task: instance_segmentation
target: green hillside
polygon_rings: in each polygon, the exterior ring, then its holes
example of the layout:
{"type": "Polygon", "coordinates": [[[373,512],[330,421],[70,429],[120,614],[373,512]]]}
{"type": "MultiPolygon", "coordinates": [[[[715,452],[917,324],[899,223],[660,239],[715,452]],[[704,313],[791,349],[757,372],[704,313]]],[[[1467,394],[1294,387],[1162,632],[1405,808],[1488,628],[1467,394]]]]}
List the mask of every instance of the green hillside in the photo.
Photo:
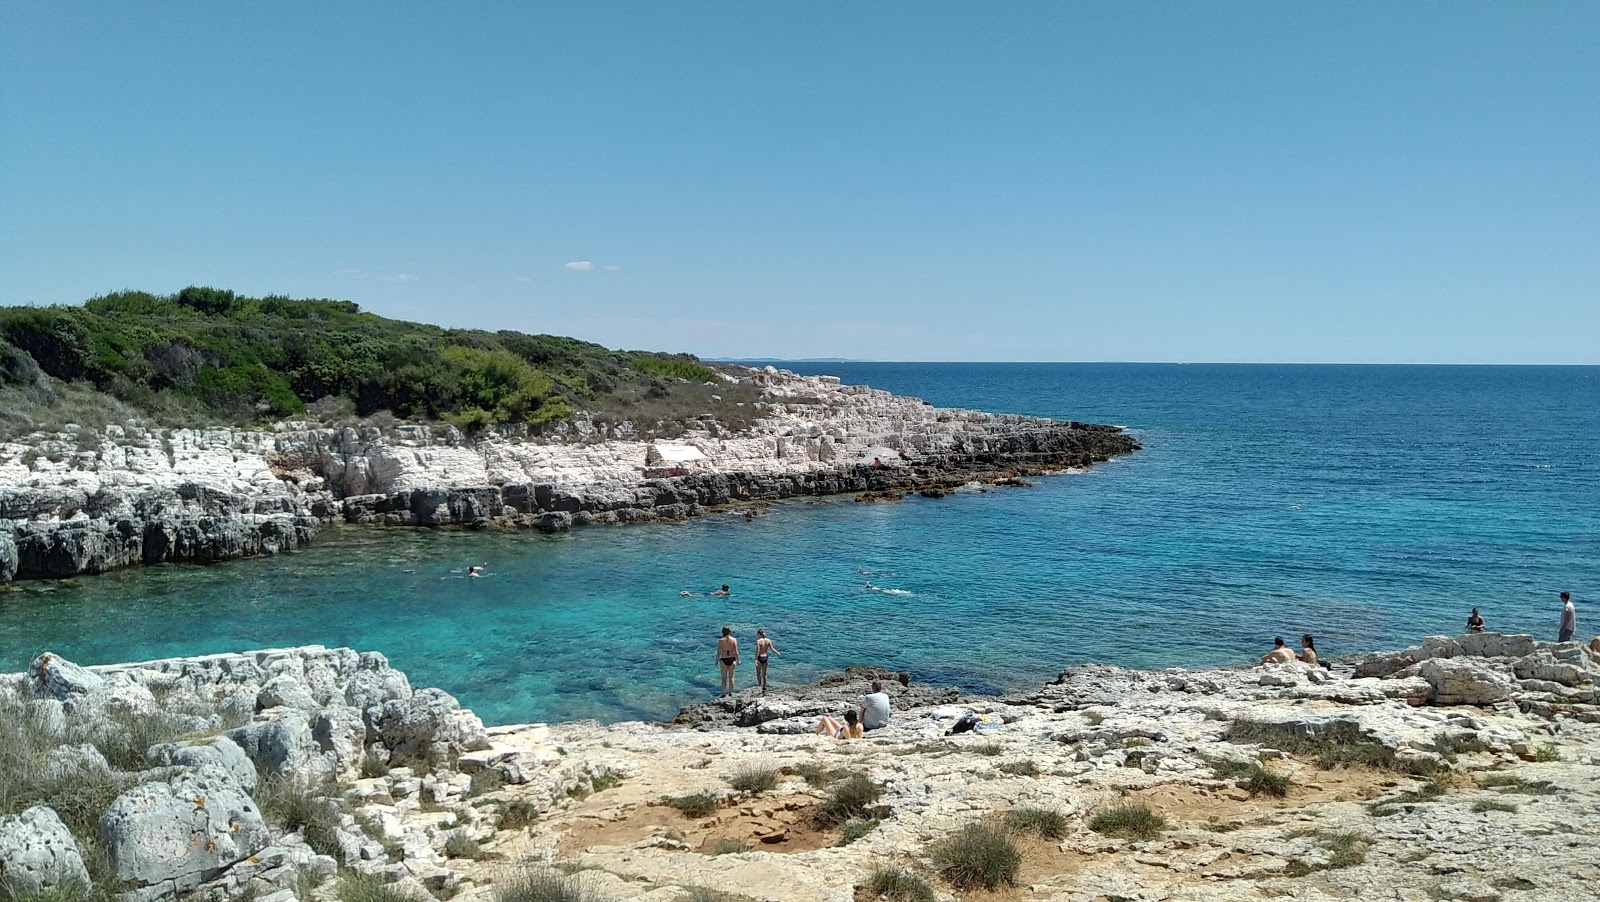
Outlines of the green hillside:
{"type": "Polygon", "coordinates": [[[0,307],[0,410],[12,426],[57,425],[50,421],[111,422],[125,414],[165,425],[255,424],[309,415],[321,420],[389,414],[404,420],[453,423],[469,430],[504,424],[546,425],[569,420],[577,410],[592,411],[601,420],[689,417],[723,400],[712,395],[715,373],[692,356],[613,350],[571,338],[506,331],[446,328],[379,317],[348,301],[245,297],[226,290],[191,287],[169,296],[127,290],[94,298],[79,306],[0,307]]]}

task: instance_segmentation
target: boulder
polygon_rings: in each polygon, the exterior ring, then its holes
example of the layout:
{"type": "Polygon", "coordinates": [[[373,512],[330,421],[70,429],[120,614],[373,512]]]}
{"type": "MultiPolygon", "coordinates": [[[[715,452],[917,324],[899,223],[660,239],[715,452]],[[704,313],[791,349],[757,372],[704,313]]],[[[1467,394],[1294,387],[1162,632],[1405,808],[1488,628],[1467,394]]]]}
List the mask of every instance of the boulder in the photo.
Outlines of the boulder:
{"type": "Polygon", "coordinates": [[[21,898],[76,884],[87,888],[90,880],[78,845],[55,811],[43,805],[34,805],[15,817],[0,817],[0,898],[21,898]]]}
{"type": "Polygon", "coordinates": [[[146,762],[150,767],[183,766],[197,769],[209,766],[229,773],[246,793],[254,795],[257,784],[257,771],[251,760],[237,743],[226,736],[218,736],[203,742],[167,743],[151,747],[146,753],[146,762]]]}
{"type": "Polygon", "coordinates": [[[416,692],[408,699],[392,700],[384,703],[373,726],[381,742],[397,755],[424,758],[451,750],[475,750],[489,747],[488,737],[480,720],[469,712],[462,710],[455,698],[440,689],[428,688],[416,692]]]}
{"type": "Polygon", "coordinates": [[[227,732],[225,736],[238,745],[258,769],[276,777],[311,781],[323,779],[335,771],[337,763],[333,755],[323,753],[303,715],[296,712],[290,716],[279,720],[259,721],[227,732]]]}
{"type": "Polygon", "coordinates": [[[318,708],[318,703],[311,693],[299,679],[288,675],[280,675],[271,679],[262,687],[257,696],[256,703],[257,710],[263,710],[279,707],[284,707],[309,711],[318,708]]]}
{"type": "Polygon", "coordinates": [[[120,795],[98,822],[98,844],[106,852],[118,880],[131,882],[137,887],[159,887],[163,892],[182,893],[222,874],[229,867],[260,851],[268,844],[269,832],[258,808],[231,773],[213,766],[180,773],[168,782],[144,783],[120,795]]]}
{"type": "Polygon", "coordinates": [[[54,654],[47,652],[36,657],[29,665],[27,675],[37,693],[64,702],[76,696],[82,696],[105,689],[106,679],[54,654]]]}
{"type": "Polygon", "coordinates": [[[1461,705],[1489,705],[1508,699],[1515,686],[1507,676],[1487,666],[1481,659],[1459,658],[1442,658],[1423,661],[1398,673],[1400,677],[1417,676],[1427,681],[1432,688],[1431,703],[1442,706],[1461,705]]]}

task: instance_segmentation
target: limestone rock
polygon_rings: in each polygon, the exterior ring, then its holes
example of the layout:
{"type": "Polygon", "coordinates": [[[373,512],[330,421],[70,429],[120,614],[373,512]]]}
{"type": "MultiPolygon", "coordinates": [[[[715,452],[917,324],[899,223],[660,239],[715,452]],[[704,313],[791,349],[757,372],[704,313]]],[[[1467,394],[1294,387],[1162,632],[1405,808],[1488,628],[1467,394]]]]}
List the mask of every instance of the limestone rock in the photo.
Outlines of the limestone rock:
{"type": "Polygon", "coordinates": [[[146,753],[146,763],[152,767],[181,766],[193,768],[213,767],[231,775],[246,794],[254,795],[257,784],[257,769],[242,748],[228,736],[218,736],[202,742],[167,743],[151,747],[146,753]]]}
{"type": "Polygon", "coordinates": [[[12,817],[0,817],[0,896],[22,898],[75,884],[85,887],[89,886],[89,877],[78,845],[55,811],[43,805],[35,805],[12,817]]]}
{"type": "Polygon", "coordinates": [[[1515,688],[1509,678],[1477,661],[1469,659],[1429,659],[1399,672],[1400,676],[1418,676],[1427,681],[1433,690],[1431,701],[1440,706],[1465,705],[1489,705],[1508,699],[1515,688]]]}
{"type": "Polygon", "coordinates": [[[207,767],[178,774],[167,783],[145,783],[120,795],[99,822],[98,842],[106,851],[118,879],[173,892],[190,890],[267,846],[269,831],[254,803],[228,771],[207,767]]]}
{"type": "Polygon", "coordinates": [[[462,710],[454,697],[439,689],[430,688],[417,691],[410,698],[387,701],[383,706],[373,726],[378,737],[391,752],[404,756],[423,757],[455,750],[474,750],[488,748],[489,742],[481,722],[473,715],[462,710]]]}
{"type": "Polygon", "coordinates": [[[52,653],[46,652],[38,656],[30,663],[27,673],[36,692],[64,702],[76,696],[82,696],[105,689],[106,682],[104,678],[52,653]]]}
{"type": "Polygon", "coordinates": [[[335,771],[337,762],[331,753],[325,754],[320,748],[304,715],[300,714],[277,720],[260,721],[229,731],[224,735],[238,746],[256,767],[276,777],[310,781],[322,779],[335,771]]]}

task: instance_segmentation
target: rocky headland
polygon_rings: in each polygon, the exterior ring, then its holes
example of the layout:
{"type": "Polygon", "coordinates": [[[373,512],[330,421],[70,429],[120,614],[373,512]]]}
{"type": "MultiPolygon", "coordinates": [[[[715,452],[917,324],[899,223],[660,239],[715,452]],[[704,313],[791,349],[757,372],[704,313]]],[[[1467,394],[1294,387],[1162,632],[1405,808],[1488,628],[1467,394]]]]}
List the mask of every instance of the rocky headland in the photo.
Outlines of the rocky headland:
{"type": "Polygon", "coordinates": [[[598,426],[582,416],[537,438],[507,427],[469,436],[452,427],[314,428],[305,422],[281,422],[272,431],[153,429],[123,426],[35,435],[0,444],[0,580],[66,577],[146,563],[212,561],[297,550],[328,523],[562,530],[575,526],[686,518],[731,505],[751,505],[795,496],[858,493],[882,501],[918,491],[934,496],[974,482],[1015,481],[1017,477],[1084,467],[1139,448],[1136,441],[1117,427],[933,407],[918,399],[771,368],[723,367],[717,378],[751,397],[751,423],[734,434],[709,417],[687,419],[673,440],[639,438],[628,424],[598,426]]]}
{"type": "Polygon", "coordinates": [[[1255,899],[1588,900],[1600,878],[1600,657],[1577,643],[1547,644],[1519,634],[1430,637],[1422,645],[1333,664],[1134,671],[1099,664],[1070,668],[1049,684],[1003,697],[966,698],[889,670],[855,669],[813,686],[754,691],[684,709],[676,724],[483,725],[440,689],[416,689],[378,653],[312,647],[84,668],[48,654],[0,683],[0,895],[8,898],[114,896],[127,902],[178,896],[200,899],[647,900],[651,902],[977,899],[1076,902],[1255,899]],[[857,703],[871,678],[883,681],[897,708],[891,725],[853,742],[815,736],[814,718],[857,703]],[[977,727],[951,736],[951,726],[970,713],[977,727]]]}

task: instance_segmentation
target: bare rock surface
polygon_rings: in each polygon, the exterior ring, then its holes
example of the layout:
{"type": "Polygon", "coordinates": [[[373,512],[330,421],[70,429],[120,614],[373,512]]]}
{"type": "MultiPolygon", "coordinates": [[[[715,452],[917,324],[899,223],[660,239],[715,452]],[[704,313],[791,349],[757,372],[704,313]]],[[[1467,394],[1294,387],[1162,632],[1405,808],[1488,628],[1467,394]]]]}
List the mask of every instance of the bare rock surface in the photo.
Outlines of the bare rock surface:
{"type": "Polygon", "coordinates": [[[281,423],[273,430],[107,428],[104,433],[38,434],[16,442],[0,442],[0,580],[61,577],[166,561],[208,562],[300,549],[329,521],[396,526],[516,527],[558,531],[577,525],[680,519],[732,504],[748,504],[802,495],[872,492],[895,498],[916,490],[940,495],[965,483],[1083,467],[1138,449],[1138,442],[1115,427],[932,407],[917,399],[770,368],[726,367],[730,378],[760,391],[752,426],[735,436],[698,417],[683,422],[683,435],[670,441],[641,438],[630,424],[602,430],[584,418],[539,437],[492,433],[470,438],[452,427],[315,428],[303,423],[281,423]]]}
{"type": "Polygon", "coordinates": [[[89,880],[80,849],[71,834],[53,810],[43,805],[34,805],[15,817],[0,817],[0,894],[8,898],[21,898],[76,886],[88,887],[89,880]]]}

